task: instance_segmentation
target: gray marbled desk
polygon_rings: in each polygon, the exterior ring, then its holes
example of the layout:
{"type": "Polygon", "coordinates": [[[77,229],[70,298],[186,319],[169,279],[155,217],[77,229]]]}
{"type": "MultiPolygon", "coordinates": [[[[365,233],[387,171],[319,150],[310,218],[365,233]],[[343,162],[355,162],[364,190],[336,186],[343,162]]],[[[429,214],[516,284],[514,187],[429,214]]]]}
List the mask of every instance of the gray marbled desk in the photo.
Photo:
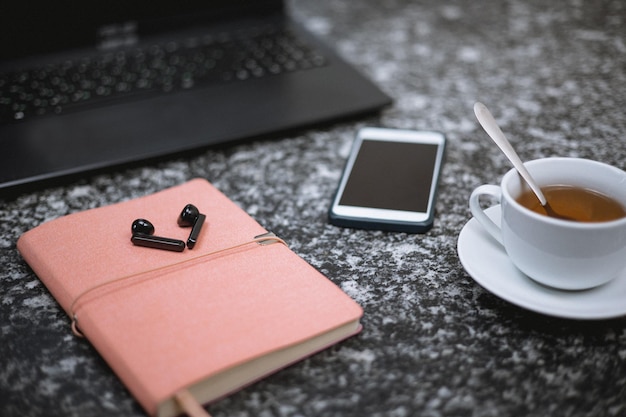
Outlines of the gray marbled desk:
{"type": "Polygon", "coordinates": [[[481,183],[496,182],[510,166],[477,125],[471,108],[476,99],[488,104],[524,159],[558,155],[588,157],[626,168],[626,4],[618,1],[502,1],[460,2],[381,0],[296,0],[291,4],[295,14],[336,47],[395,99],[394,105],[376,116],[254,143],[202,152],[198,156],[109,173],[0,202],[0,416],[140,416],[144,413],[90,345],[70,334],[68,319],[15,250],[16,238],[29,228],[61,215],[148,194],[194,177],[206,177],[266,227],[283,237],[297,253],[330,277],[365,308],[363,333],[210,406],[213,416],[626,416],[626,319],[587,322],[553,318],[530,312],[501,300],[476,284],[459,263],[456,247],[458,234],[470,217],[466,201],[471,190],[481,183]],[[326,211],[356,130],[365,125],[442,130],[450,138],[435,227],[425,236],[339,229],[327,224],[326,211]]]}

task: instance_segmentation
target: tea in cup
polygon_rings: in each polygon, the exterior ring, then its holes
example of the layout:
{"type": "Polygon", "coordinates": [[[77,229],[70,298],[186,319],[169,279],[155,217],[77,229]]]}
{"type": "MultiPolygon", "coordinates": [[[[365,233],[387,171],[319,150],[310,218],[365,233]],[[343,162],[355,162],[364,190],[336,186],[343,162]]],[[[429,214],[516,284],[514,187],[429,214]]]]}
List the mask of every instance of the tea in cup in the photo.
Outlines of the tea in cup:
{"type": "Polygon", "coordinates": [[[472,192],[469,203],[472,214],[491,236],[502,244],[513,264],[530,278],[544,285],[564,290],[582,290],[601,285],[617,277],[626,266],[626,172],[601,162],[577,158],[546,158],[528,162],[524,164],[539,185],[551,207],[560,217],[549,216],[534,194],[514,168],[506,173],[499,185],[482,185],[472,192]],[[494,198],[501,204],[501,226],[497,226],[485,213],[480,203],[480,197],[486,195],[494,198]]]}

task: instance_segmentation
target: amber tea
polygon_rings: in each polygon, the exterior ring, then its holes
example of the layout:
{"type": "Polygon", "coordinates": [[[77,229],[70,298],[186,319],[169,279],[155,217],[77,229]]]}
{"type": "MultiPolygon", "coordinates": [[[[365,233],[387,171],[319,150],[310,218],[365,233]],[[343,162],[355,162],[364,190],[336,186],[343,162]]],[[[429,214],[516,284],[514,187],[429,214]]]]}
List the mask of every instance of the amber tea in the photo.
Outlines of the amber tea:
{"type": "MultiPolygon", "coordinates": [[[[553,185],[542,187],[542,191],[554,211],[560,215],[576,221],[587,222],[599,222],[615,220],[626,216],[626,208],[610,197],[590,189],[581,187],[566,185],[553,185]]],[[[527,190],[516,199],[520,204],[542,215],[547,215],[546,211],[535,195],[531,190],[527,190]]]]}

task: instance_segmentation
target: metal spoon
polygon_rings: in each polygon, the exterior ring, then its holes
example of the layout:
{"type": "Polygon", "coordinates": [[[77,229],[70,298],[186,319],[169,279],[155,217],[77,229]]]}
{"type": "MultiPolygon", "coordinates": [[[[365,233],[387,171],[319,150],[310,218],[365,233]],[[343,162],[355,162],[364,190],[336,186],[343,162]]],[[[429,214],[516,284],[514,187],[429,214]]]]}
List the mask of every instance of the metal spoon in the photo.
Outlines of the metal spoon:
{"type": "Polygon", "coordinates": [[[546,211],[548,216],[567,220],[572,220],[570,217],[561,215],[555,212],[549,204],[545,196],[536,182],[526,168],[516,152],[499,127],[491,113],[483,103],[476,102],[474,106],[474,111],[477,118],[482,127],[503,152],[511,162],[515,168],[526,182],[537,197],[539,201],[546,211]]]}

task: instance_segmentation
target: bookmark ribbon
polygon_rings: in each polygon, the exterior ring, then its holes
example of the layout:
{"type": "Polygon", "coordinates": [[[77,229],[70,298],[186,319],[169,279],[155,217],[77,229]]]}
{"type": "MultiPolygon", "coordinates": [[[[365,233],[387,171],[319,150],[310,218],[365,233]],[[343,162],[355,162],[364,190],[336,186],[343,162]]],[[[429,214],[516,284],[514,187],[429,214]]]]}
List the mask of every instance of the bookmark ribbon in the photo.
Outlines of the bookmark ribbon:
{"type": "Polygon", "coordinates": [[[276,243],[280,243],[288,246],[286,242],[271,232],[255,236],[252,240],[226,248],[188,258],[182,261],[133,274],[128,275],[105,282],[91,287],[85,290],[74,299],[70,307],[72,322],[71,327],[74,334],[79,337],[84,337],[78,326],[78,322],[77,311],[80,306],[80,301],[85,299],[88,295],[98,290],[142,276],[147,276],[153,273],[170,269],[214,256],[226,253],[255,243],[264,246],[276,243]]]}

